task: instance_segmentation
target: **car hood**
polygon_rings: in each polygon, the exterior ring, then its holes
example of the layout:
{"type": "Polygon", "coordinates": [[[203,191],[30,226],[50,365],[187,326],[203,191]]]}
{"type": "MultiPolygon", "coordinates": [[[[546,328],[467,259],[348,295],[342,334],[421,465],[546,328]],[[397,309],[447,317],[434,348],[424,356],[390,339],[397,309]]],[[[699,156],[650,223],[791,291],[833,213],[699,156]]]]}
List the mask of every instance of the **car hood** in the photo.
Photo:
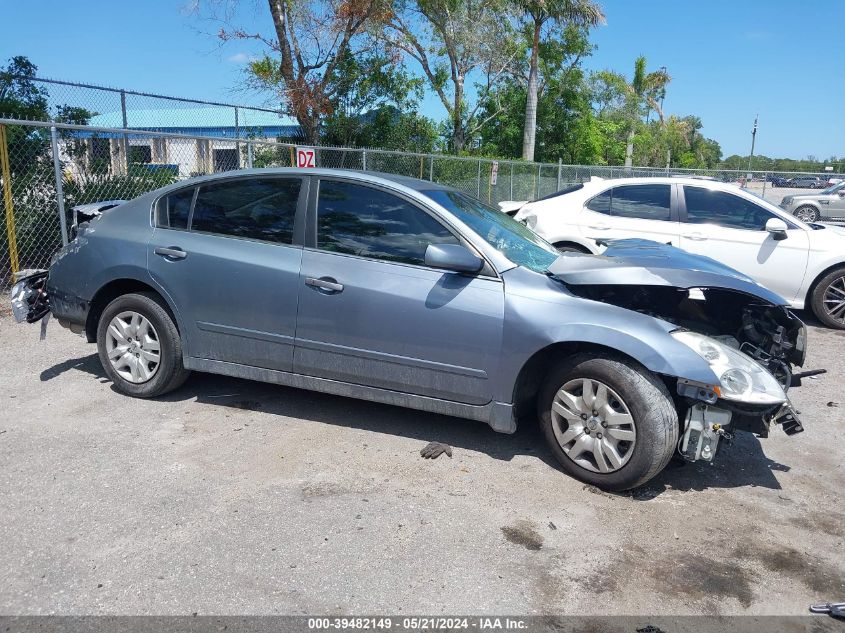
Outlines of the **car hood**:
{"type": "Polygon", "coordinates": [[[774,305],[782,306],[786,304],[783,298],[757,283],[749,277],[706,256],[695,255],[669,245],[641,239],[606,240],[608,247],[602,255],[589,255],[577,253],[565,253],[552,263],[548,270],[550,275],[571,286],[599,285],[618,286],[663,286],[687,289],[694,288],[717,288],[735,291],[756,297],[774,305]]]}

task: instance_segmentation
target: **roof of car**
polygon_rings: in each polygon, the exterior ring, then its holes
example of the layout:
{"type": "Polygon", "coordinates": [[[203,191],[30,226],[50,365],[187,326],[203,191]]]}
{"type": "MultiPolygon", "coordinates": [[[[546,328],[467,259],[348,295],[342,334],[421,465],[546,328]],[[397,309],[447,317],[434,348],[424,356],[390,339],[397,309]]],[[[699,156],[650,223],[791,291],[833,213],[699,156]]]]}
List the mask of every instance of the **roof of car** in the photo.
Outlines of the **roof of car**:
{"type": "Polygon", "coordinates": [[[366,171],[351,169],[317,168],[273,167],[269,168],[241,169],[199,176],[172,184],[157,192],[162,193],[167,193],[178,188],[232,178],[240,178],[252,176],[285,175],[308,176],[343,176],[370,182],[388,181],[409,189],[417,191],[444,190],[455,190],[451,186],[401,175],[391,174],[374,171],[366,171]]]}

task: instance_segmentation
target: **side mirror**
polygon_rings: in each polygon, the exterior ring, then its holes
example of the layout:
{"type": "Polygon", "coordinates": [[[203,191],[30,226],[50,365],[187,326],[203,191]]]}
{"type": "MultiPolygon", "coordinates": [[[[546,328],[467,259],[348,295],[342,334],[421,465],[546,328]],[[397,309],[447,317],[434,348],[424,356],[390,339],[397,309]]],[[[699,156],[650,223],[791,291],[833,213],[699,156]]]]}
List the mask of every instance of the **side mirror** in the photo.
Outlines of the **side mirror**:
{"type": "Polygon", "coordinates": [[[787,234],[788,226],[785,221],[779,218],[770,218],[766,223],[765,227],[766,231],[772,234],[774,240],[777,241],[787,239],[788,235],[787,234]]]}
{"type": "Polygon", "coordinates": [[[484,261],[462,245],[448,244],[429,244],[426,250],[424,259],[425,265],[454,272],[471,273],[478,273],[484,265],[484,261]]]}

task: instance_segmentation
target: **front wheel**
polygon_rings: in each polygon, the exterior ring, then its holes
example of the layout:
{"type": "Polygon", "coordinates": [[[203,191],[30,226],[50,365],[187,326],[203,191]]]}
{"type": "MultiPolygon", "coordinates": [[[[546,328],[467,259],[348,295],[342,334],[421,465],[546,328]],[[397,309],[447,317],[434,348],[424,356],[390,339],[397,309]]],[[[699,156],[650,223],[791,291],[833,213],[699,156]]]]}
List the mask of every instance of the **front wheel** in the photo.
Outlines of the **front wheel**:
{"type": "Polygon", "coordinates": [[[106,373],[120,392],[131,396],[145,398],[158,396],[178,388],[191,373],[183,367],[181,339],[173,319],[158,297],[151,293],[133,293],[118,297],[106,306],[100,317],[97,332],[97,343],[100,360],[106,373]]]}
{"type": "Polygon", "coordinates": [[[820,217],[819,210],[813,207],[804,205],[795,210],[794,214],[799,220],[810,223],[818,221],[820,217]]]}
{"type": "Polygon", "coordinates": [[[553,454],[567,473],[582,481],[610,491],[623,491],[643,484],[658,474],[669,463],[678,442],[679,428],[677,411],[665,385],[651,372],[626,359],[585,354],[580,354],[564,361],[550,372],[538,401],[541,428],[553,454]]]}
{"type": "Polygon", "coordinates": [[[810,299],[811,308],[817,317],[828,327],[839,329],[845,329],[845,267],[840,267],[827,274],[816,284],[810,299]]]}

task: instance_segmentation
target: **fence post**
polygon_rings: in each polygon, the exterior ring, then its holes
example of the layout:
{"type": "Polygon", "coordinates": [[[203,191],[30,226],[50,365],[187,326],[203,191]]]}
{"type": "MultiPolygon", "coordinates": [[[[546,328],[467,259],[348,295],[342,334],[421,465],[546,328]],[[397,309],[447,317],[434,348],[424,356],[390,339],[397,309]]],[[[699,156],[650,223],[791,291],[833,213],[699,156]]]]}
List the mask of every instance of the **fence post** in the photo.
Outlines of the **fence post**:
{"type": "Polygon", "coordinates": [[[764,172],[763,177],[763,188],[762,193],[761,195],[765,196],[766,188],[769,176],[769,172],[764,172]]]}
{"type": "Polygon", "coordinates": [[[362,153],[362,170],[365,171],[367,170],[367,150],[363,148],[362,153]]]}
{"type": "Polygon", "coordinates": [[[251,141],[247,141],[247,167],[252,170],[253,166],[253,162],[254,158],[253,151],[253,144],[251,141]]]}
{"type": "Polygon", "coordinates": [[[561,188],[562,166],[562,160],[560,157],[558,160],[557,187],[558,192],[561,188]]]}
{"type": "Polygon", "coordinates": [[[241,169],[240,142],[239,110],[237,105],[234,108],[234,115],[236,146],[236,168],[241,169]]]}
{"type": "MultiPolygon", "coordinates": [[[[121,112],[122,118],[122,128],[124,129],[128,128],[128,122],[126,104],[126,95],[125,90],[121,89],[120,92],[121,112]]],[[[126,166],[126,173],[129,174],[129,164],[130,160],[129,151],[129,142],[128,137],[124,132],[123,137],[123,143],[124,159],[126,166]]]]}
{"type": "Polygon", "coordinates": [[[62,241],[63,245],[67,245],[68,241],[67,229],[64,202],[61,165],[59,157],[58,136],[56,126],[51,126],[51,141],[53,157],[55,182],[62,241]]]}
{"type": "Polygon", "coordinates": [[[539,165],[538,163],[537,182],[536,191],[535,195],[535,199],[540,197],[541,181],[542,163],[540,163],[539,165]]]}
{"type": "Polygon", "coordinates": [[[478,161],[477,176],[477,198],[479,198],[480,200],[481,184],[481,160],[479,157],[478,161]]]}
{"type": "Polygon", "coordinates": [[[514,177],[514,164],[513,160],[510,164],[511,168],[510,173],[510,192],[509,197],[512,201],[513,199],[513,195],[514,195],[513,191],[514,177]]]}
{"type": "Polygon", "coordinates": [[[434,162],[434,157],[433,154],[430,158],[429,171],[429,179],[432,183],[433,182],[434,162]]]}
{"type": "Polygon", "coordinates": [[[3,186],[3,195],[5,207],[6,221],[6,227],[8,242],[10,265],[12,276],[12,282],[15,282],[15,275],[19,269],[19,264],[16,237],[14,209],[11,186],[10,163],[6,130],[6,126],[0,123],[0,176],[2,176],[3,186]]]}

